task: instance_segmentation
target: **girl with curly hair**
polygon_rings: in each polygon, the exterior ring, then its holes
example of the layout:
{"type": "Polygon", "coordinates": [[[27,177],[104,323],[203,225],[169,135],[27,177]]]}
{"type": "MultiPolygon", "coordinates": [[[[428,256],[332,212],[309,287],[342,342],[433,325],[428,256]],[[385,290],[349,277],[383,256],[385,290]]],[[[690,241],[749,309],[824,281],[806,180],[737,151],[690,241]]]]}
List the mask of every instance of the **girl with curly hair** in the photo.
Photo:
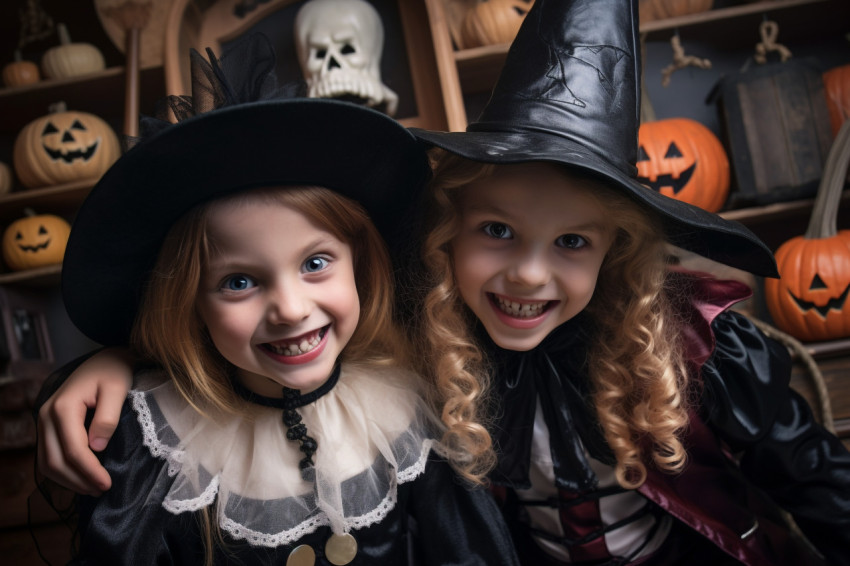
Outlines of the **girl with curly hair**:
{"type": "Polygon", "coordinates": [[[836,437],[817,424],[804,400],[789,388],[791,362],[787,350],[728,307],[752,294],[746,285],[685,269],[682,249],[762,276],[776,276],[774,259],[766,246],[744,227],[641,186],[635,175],[640,79],[636,2],[627,0],[536,0],[509,52],[503,72],[482,115],[463,132],[412,131],[435,150],[430,209],[426,214],[422,273],[411,276],[421,294],[415,342],[422,371],[449,394],[442,401],[442,421],[458,430],[482,423],[476,443],[486,445],[489,431],[498,461],[490,477],[524,564],[850,564],[850,454],[836,437]],[[796,526],[792,528],[781,511],[791,514],[796,526]],[[808,540],[795,535],[797,525],[808,540]]]}

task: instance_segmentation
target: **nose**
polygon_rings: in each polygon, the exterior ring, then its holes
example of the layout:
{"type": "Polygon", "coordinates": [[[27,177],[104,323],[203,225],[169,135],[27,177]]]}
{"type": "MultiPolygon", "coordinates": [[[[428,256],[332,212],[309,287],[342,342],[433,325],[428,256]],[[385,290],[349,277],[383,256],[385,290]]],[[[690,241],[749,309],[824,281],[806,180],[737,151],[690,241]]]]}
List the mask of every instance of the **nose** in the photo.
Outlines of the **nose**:
{"type": "Polygon", "coordinates": [[[312,302],[307,294],[306,295],[298,284],[279,285],[268,292],[267,319],[270,324],[277,325],[294,325],[308,317],[312,311],[312,302]]]}
{"type": "Polygon", "coordinates": [[[528,287],[540,287],[546,285],[549,281],[551,277],[550,265],[545,253],[541,250],[530,250],[526,248],[520,251],[507,271],[507,279],[512,283],[528,287]]]}

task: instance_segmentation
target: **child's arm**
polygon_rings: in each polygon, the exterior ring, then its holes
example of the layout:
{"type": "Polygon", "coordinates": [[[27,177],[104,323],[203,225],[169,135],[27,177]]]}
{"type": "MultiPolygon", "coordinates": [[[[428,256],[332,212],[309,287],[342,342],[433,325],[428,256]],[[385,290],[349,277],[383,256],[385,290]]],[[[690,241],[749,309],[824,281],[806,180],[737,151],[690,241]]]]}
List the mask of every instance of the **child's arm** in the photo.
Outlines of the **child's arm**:
{"type": "Polygon", "coordinates": [[[38,441],[37,460],[38,470],[48,478],[81,494],[98,495],[111,487],[111,478],[93,451],[102,451],[111,437],[119,420],[121,409],[132,383],[132,373],[129,355],[122,349],[107,349],[99,352],[78,366],[38,410],[38,441]],[[88,409],[95,409],[87,432],[85,424],[88,409]]]}

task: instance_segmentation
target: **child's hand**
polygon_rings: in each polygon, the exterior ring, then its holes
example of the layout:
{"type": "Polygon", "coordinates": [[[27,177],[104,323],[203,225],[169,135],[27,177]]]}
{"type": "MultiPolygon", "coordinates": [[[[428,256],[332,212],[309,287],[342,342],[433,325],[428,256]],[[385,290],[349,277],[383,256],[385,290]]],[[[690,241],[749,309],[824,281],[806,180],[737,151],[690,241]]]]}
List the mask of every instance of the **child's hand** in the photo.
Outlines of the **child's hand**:
{"type": "Polygon", "coordinates": [[[111,349],[100,352],[80,365],[40,409],[38,415],[38,440],[37,463],[38,470],[48,478],[76,492],[87,495],[98,495],[111,487],[111,478],[92,451],[100,451],[105,448],[118,423],[122,407],[132,383],[132,372],[129,359],[122,350],[111,349]],[[90,408],[96,409],[88,433],[85,428],[86,411],[90,408]]]}

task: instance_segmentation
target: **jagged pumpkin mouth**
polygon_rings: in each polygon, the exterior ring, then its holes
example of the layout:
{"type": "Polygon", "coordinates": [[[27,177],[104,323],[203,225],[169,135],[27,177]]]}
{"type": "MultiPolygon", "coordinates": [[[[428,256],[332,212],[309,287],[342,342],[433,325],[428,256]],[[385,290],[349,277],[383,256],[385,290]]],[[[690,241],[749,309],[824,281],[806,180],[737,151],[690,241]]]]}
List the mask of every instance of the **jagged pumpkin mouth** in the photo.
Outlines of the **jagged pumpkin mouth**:
{"type": "Polygon", "coordinates": [[[801,311],[805,314],[811,311],[816,312],[821,318],[825,319],[830,310],[841,311],[844,307],[847,298],[850,293],[850,283],[840,296],[829,299],[825,305],[818,305],[813,302],[805,300],[796,296],[789,291],[789,294],[801,311]]]}
{"type": "Polygon", "coordinates": [[[52,160],[57,161],[62,161],[70,164],[77,160],[88,161],[95,153],[99,145],[99,141],[95,141],[92,145],[81,149],[76,149],[64,151],[60,149],[52,149],[43,144],[43,148],[52,160]]]}
{"type": "Polygon", "coordinates": [[[659,193],[663,187],[668,187],[672,188],[674,194],[677,194],[685,188],[691,179],[696,167],[696,162],[689,167],[676,178],[669,174],[658,175],[654,182],[647,177],[637,176],[639,182],[648,186],[659,193]]]}

